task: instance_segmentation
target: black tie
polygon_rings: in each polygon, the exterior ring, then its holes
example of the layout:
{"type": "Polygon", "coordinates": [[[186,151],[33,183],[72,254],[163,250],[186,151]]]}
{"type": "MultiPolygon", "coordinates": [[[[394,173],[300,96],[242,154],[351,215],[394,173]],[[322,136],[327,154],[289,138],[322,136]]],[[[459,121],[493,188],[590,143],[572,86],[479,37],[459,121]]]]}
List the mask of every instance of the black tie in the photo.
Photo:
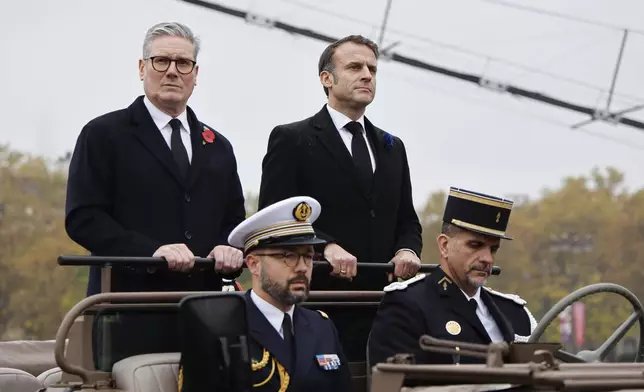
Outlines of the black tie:
{"type": "Polygon", "coordinates": [[[469,300],[470,305],[475,312],[476,312],[477,308],[477,304],[478,305],[476,300],[472,298],[472,299],[469,300]]]}
{"type": "Polygon", "coordinates": [[[369,153],[365,139],[366,137],[366,133],[363,138],[363,130],[362,125],[358,122],[353,121],[346,124],[345,128],[351,132],[353,136],[352,138],[351,147],[354,164],[367,189],[370,189],[373,175],[373,170],[369,153]]]}
{"type": "Polygon", "coordinates": [[[287,313],[285,313],[282,325],[284,337],[284,341],[287,353],[290,355],[290,365],[294,370],[296,363],[296,359],[295,340],[292,325],[292,321],[290,315],[287,313]]]}
{"type": "Polygon", "coordinates": [[[179,171],[184,178],[187,173],[190,164],[187,152],[181,138],[181,122],[177,118],[173,118],[170,122],[172,128],[171,141],[171,149],[175,160],[179,168],[179,171]]]}

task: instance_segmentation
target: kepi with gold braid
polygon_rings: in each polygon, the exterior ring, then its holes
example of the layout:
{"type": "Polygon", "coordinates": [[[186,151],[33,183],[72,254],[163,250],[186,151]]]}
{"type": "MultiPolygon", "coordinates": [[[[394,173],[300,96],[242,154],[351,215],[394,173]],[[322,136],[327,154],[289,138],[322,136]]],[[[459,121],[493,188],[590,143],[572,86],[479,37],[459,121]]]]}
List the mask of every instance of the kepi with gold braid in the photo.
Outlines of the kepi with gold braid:
{"type": "Polygon", "coordinates": [[[513,240],[506,235],[506,231],[513,205],[513,201],[472,191],[451,187],[449,193],[443,218],[443,222],[452,224],[461,228],[475,232],[508,240],[513,240]]]}
{"type": "Polygon", "coordinates": [[[242,248],[245,253],[257,248],[270,247],[325,244],[326,241],[317,237],[312,225],[321,213],[321,207],[319,202],[313,198],[305,196],[297,196],[280,201],[264,208],[242,222],[232,231],[228,238],[230,246],[242,248]]]}

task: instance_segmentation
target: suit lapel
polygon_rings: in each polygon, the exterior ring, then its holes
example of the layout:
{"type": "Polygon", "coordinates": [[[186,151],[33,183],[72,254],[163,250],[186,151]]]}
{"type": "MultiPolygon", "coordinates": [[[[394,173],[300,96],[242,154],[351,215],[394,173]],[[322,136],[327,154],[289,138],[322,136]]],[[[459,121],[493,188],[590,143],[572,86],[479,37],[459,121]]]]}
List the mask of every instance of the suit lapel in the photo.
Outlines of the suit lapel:
{"type": "Polygon", "coordinates": [[[363,182],[359,180],[358,174],[355,168],[352,157],[337,130],[325,105],[321,111],[316,114],[312,120],[312,125],[316,130],[315,134],[328,151],[335,159],[343,170],[353,178],[352,182],[367,200],[369,197],[369,192],[360,185],[363,182]]]}
{"type": "Polygon", "coordinates": [[[207,152],[206,148],[211,147],[209,144],[203,144],[203,138],[202,134],[204,126],[197,118],[193,111],[188,106],[187,111],[187,116],[191,131],[190,130],[192,149],[192,160],[187,176],[187,186],[188,188],[192,186],[198,177],[200,170],[206,161],[207,156],[207,152]]]}
{"type": "Polygon", "coordinates": [[[308,320],[299,307],[296,307],[294,315],[294,324],[297,358],[296,379],[305,379],[308,373],[312,363],[312,360],[315,354],[315,332],[308,320]]]}
{"type": "Polygon", "coordinates": [[[247,313],[251,337],[263,347],[267,349],[280,363],[284,365],[288,373],[292,374],[290,366],[289,356],[286,350],[282,338],[256,306],[250,296],[250,290],[248,290],[245,295],[247,303],[247,313]]]}
{"type": "Polygon", "coordinates": [[[134,134],[140,140],[144,147],[152,153],[168,171],[180,185],[184,186],[184,180],[180,174],[178,167],[174,160],[174,157],[171,151],[149,113],[143,101],[143,96],[139,96],[129,108],[131,115],[132,122],[137,125],[134,134]]]}
{"type": "Polygon", "coordinates": [[[481,289],[481,298],[489,310],[506,342],[513,342],[515,333],[510,323],[506,317],[502,313],[498,307],[489,293],[485,289],[481,289]]]}
{"type": "Polygon", "coordinates": [[[459,287],[448,277],[447,277],[442,269],[438,268],[430,277],[434,278],[430,280],[441,297],[446,302],[446,308],[451,310],[460,315],[480,336],[486,342],[490,344],[491,340],[475,311],[459,287]]]}

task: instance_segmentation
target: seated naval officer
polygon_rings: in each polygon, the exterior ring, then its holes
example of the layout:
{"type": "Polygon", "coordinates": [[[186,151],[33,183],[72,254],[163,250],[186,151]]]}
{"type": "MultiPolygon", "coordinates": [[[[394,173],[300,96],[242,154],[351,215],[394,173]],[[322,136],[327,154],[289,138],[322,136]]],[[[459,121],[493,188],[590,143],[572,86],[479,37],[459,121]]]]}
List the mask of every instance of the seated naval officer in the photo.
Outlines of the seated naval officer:
{"type": "MultiPolygon", "coordinates": [[[[231,233],[228,240],[231,246],[243,248],[247,265],[252,275],[252,288],[245,293],[249,327],[253,390],[266,391],[328,391],[339,392],[350,391],[351,377],[335,326],[324,312],[307,309],[298,305],[308,298],[314,255],[313,245],[324,244],[324,240],[316,237],[312,224],[320,216],[321,206],[315,199],[308,197],[291,197],[264,208],[237,226],[231,233]]],[[[182,373],[178,391],[182,391],[182,373]]]]}
{"type": "Polygon", "coordinates": [[[516,295],[503,294],[484,287],[490,274],[501,239],[511,240],[505,233],[513,203],[508,200],[451,187],[443,218],[442,233],[436,238],[440,259],[439,267],[429,275],[420,275],[403,282],[396,282],[387,286],[371,330],[369,346],[369,359],[371,367],[397,354],[414,354],[416,363],[437,364],[462,363],[480,363],[483,359],[422,351],[419,342],[421,335],[429,335],[435,338],[482,344],[503,341],[509,342],[526,341],[536,326],[536,321],[525,306],[526,302],[516,295]]]}

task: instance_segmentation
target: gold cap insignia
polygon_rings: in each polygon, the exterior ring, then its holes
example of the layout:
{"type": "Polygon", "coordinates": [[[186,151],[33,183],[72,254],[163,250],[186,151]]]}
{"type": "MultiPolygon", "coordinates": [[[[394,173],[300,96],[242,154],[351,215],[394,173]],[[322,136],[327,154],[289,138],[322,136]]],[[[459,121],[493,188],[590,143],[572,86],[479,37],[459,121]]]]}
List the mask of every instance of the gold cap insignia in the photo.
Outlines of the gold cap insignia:
{"type": "Polygon", "coordinates": [[[297,205],[293,211],[293,215],[296,220],[299,221],[306,221],[311,215],[311,208],[309,204],[305,202],[302,202],[297,205]]]}
{"type": "Polygon", "coordinates": [[[501,214],[499,211],[496,216],[496,223],[498,223],[500,219],[501,215],[501,214]]]}
{"type": "Polygon", "coordinates": [[[446,327],[447,332],[452,335],[456,335],[460,334],[461,330],[461,327],[459,323],[455,321],[451,321],[447,322],[445,327],[446,327]]]}

